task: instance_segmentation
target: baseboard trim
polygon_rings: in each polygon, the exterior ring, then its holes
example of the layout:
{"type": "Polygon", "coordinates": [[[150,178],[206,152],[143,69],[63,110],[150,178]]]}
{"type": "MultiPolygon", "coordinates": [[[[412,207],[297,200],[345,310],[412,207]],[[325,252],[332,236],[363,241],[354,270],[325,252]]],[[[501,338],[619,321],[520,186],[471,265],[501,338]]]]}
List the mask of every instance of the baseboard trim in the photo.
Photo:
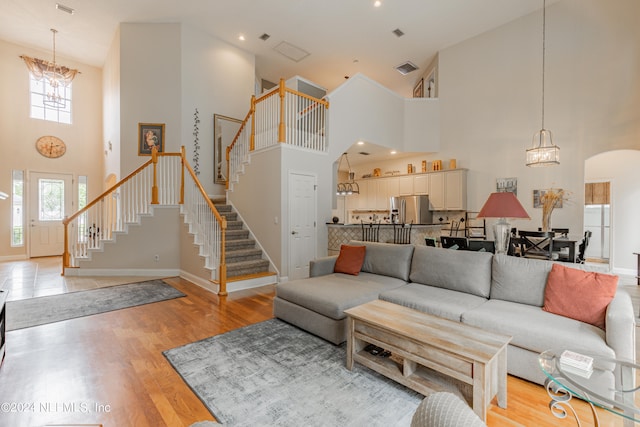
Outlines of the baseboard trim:
{"type": "Polygon", "coordinates": [[[1,256],[0,257],[0,262],[11,261],[20,261],[29,259],[27,255],[25,254],[21,254],[21,255],[1,256]]]}
{"type": "Polygon", "coordinates": [[[174,277],[180,275],[180,269],[98,269],[76,268],[66,268],[64,274],[67,276],[73,276],[77,277],[86,276],[138,276],[174,277]]]}
{"type": "Polygon", "coordinates": [[[219,289],[218,285],[204,278],[195,275],[186,271],[182,270],[180,272],[180,277],[204,289],[213,293],[217,294],[219,293],[219,289]]]}

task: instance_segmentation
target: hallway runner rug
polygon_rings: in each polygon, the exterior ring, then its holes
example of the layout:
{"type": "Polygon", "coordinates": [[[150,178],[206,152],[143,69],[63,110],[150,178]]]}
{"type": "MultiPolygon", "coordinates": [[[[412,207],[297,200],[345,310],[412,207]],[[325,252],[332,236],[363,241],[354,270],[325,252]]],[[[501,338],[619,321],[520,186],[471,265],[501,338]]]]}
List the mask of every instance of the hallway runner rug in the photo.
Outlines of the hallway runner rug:
{"type": "Polygon", "coordinates": [[[177,298],[186,295],[161,280],[157,279],[141,282],[95,289],[7,302],[6,307],[6,331],[26,328],[122,309],[177,298]]]}
{"type": "Polygon", "coordinates": [[[166,351],[164,355],[214,416],[224,425],[239,426],[409,426],[414,412],[423,396],[362,366],[356,364],[352,372],[346,369],[346,345],[337,346],[277,319],[272,319],[166,351]]]}

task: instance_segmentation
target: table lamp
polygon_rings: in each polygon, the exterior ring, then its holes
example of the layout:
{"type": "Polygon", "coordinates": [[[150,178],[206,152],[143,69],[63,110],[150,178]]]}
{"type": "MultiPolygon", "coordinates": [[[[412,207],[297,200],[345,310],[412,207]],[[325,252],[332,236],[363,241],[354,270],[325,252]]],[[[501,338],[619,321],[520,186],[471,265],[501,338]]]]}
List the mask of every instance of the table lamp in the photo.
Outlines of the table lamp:
{"type": "Polygon", "coordinates": [[[522,218],[531,219],[518,200],[514,193],[510,192],[497,192],[491,194],[478,214],[476,218],[500,218],[494,225],[495,253],[506,254],[510,238],[510,225],[505,218],[522,218]]]}

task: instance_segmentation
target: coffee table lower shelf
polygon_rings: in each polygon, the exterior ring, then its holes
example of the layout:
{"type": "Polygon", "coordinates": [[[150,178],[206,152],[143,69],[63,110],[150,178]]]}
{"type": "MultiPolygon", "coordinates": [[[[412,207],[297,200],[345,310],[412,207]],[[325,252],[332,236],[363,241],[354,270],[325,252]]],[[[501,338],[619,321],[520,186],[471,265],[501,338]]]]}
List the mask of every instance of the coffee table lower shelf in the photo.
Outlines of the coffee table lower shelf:
{"type": "Polygon", "coordinates": [[[506,377],[506,353],[511,337],[486,331],[478,328],[441,318],[388,302],[377,300],[346,310],[348,325],[347,353],[346,368],[352,370],[355,362],[365,366],[425,396],[440,391],[452,391],[467,402],[481,419],[486,422],[487,408],[495,396],[499,407],[506,408],[507,402],[506,377]],[[364,349],[370,344],[382,348],[391,353],[389,358],[371,354],[364,349]]]}
{"type": "Polygon", "coordinates": [[[473,403],[473,391],[472,386],[463,382],[444,376],[436,371],[425,367],[409,359],[398,356],[399,350],[386,345],[385,350],[389,351],[393,354],[389,357],[382,357],[374,355],[362,350],[353,355],[353,361],[360,364],[425,396],[434,393],[444,391],[448,391],[458,395],[463,398],[471,407],[473,403]]]}

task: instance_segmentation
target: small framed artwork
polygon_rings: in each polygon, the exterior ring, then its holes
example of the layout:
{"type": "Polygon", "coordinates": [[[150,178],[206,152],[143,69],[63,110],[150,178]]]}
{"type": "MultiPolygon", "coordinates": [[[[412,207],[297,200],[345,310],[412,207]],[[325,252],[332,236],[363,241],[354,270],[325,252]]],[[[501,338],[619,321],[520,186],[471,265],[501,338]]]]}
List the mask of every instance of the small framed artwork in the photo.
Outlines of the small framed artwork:
{"type": "Polygon", "coordinates": [[[550,195],[546,199],[542,197],[551,190],[533,190],[533,208],[543,208],[544,203],[551,203],[556,202],[553,205],[554,208],[563,208],[563,199],[558,191],[552,191],[550,195]]]}
{"type": "Polygon", "coordinates": [[[413,91],[413,97],[416,98],[420,98],[424,97],[424,80],[422,77],[417,83],[414,88],[413,91]]]}
{"type": "Polygon", "coordinates": [[[158,152],[164,152],[164,144],[165,124],[138,123],[139,131],[139,156],[151,155],[151,151],[153,146],[157,147],[158,152]]]}
{"type": "Polygon", "coordinates": [[[517,178],[496,178],[496,192],[513,192],[517,197],[517,178]]]}

